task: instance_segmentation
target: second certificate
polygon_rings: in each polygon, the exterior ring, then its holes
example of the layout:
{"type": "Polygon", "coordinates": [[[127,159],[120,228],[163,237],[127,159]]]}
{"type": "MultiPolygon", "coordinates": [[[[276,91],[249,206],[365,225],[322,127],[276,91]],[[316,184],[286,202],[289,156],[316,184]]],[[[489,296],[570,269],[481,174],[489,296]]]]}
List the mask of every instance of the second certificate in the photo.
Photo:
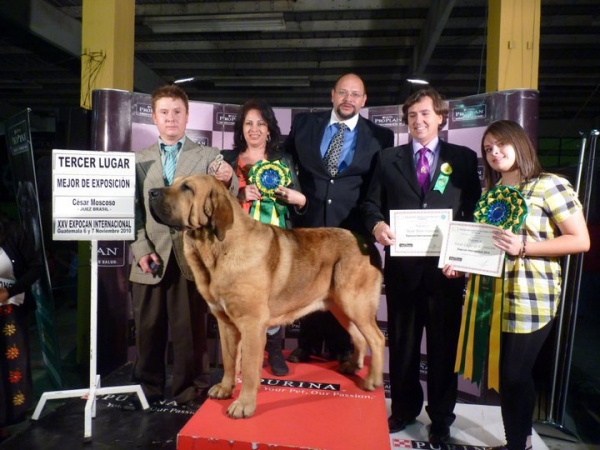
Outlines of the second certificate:
{"type": "Polygon", "coordinates": [[[390,226],[395,236],[395,244],[390,247],[390,256],[439,256],[444,238],[447,233],[448,228],[452,218],[452,209],[425,209],[421,210],[390,210],[390,226]]]}

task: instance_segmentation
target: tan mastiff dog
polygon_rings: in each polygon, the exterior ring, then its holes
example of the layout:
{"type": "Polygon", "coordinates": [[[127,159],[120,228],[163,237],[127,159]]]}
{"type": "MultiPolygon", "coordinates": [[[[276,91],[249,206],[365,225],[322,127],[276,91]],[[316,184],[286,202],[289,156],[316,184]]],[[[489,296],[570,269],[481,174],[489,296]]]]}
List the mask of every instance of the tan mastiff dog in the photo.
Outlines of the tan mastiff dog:
{"type": "Polygon", "coordinates": [[[300,317],[315,311],[329,309],[350,334],[355,347],[352,359],[339,367],[340,373],[353,374],[362,368],[368,345],[371,351],[371,364],[362,388],[369,391],[382,385],[385,340],[376,323],[382,280],[377,250],[348,231],[338,228],[286,229],[264,224],[251,218],[222,184],[207,174],[175,179],[173,186],[149,190],[150,209],[157,221],[184,232],[184,253],[194,275],[197,288],[218,321],[223,356],[224,374],[222,380],[210,389],[208,395],[215,399],[231,398],[236,383],[235,362],[238,346],[242,348],[242,385],[239,398],[228,407],[228,415],[233,418],[250,417],[255,413],[267,328],[271,326],[291,323],[300,317]]]}

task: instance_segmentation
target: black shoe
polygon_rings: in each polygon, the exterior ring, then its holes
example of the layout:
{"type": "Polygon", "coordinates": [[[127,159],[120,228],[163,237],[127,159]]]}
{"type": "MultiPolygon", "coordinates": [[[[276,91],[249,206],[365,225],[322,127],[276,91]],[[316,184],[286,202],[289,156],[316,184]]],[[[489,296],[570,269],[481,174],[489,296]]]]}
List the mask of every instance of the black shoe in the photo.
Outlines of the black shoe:
{"type": "Polygon", "coordinates": [[[433,445],[439,445],[447,443],[450,438],[450,427],[443,423],[432,423],[429,430],[429,442],[433,445]]]}
{"type": "Polygon", "coordinates": [[[303,363],[309,361],[310,357],[310,353],[306,350],[300,347],[297,347],[296,349],[291,352],[287,359],[291,362],[298,363],[303,363]]]}
{"type": "Polygon", "coordinates": [[[407,425],[412,423],[416,420],[415,419],[411,419],[407,420],[394,417],[395,416],[391,416],[388,418],[388,422],[389,432],[391,433],[395,433],[401,431],[405,429],[407,425]]]}
{"type": "Polygon", "coordinates": [[[272,372],[274,376],[286,376],[289,372],[289,368],[286,363],[285,358],[280,348],[277,350],[272,350],[268,352],[268,356],[267,360],[272,372]]]}
{"type": "Polygon", "coordinates": [[[274,376],[284,376],[289,373],[289,369],[286,363],[282,350],[282,346],[284,334],[284,328],[280,327],[278,331],[273,335],[267,334],[266,344],[265,348],[268,354],[267,360],[272,372],[274,376]]]}

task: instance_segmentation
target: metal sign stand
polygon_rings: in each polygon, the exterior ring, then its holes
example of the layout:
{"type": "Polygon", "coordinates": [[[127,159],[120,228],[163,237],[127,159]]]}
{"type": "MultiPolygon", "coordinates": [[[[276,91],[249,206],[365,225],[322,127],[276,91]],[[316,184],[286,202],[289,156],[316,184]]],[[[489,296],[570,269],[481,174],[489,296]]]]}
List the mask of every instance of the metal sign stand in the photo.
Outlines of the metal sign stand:
{"type": "Polygon", "coordinates": [[[90,327],[90,384],[89,388],[61,391],[47,392],[43,393],[38,403],[32,416],[32,420],[38,420],[42,410],[47,400],[61,399],[81,397],[86,399],[84,422],[84,441],[91,441],[92,431],[92,420],[96,415],[96,397],[101,395],[112,394],[134,393],[138,395],[143,409],[147,410],[149,405],[140,385],[133,385],[109,387],[101,387],[100,377],[97,373],[97,318],[98,268],[98,240],[91,240],[91,282],[90,327]]]}
{"type": "MultiPolygon", "coordinates": [[[[552,373],[552,391],[546,420],[541,420],[534,423],[535,430],[542,435],[573,442],[579,442],[577,435],[565,426],[566,408],[577,316],[583,260],[583,254],[565,256],[563,263],[563,287],[558,317],[557,342],[555,346],[554,361],[552,373]]],[[[584,215],[587,223],[594,176],[596,155],[600,131],[594,130],[586,134],[582,133],[582,140],[579,163],[579,168],[575,185],[575,189],[579,194],[584,210],[584,215]],[[580,192],[583,185],[584,191],[580,192]]]]}

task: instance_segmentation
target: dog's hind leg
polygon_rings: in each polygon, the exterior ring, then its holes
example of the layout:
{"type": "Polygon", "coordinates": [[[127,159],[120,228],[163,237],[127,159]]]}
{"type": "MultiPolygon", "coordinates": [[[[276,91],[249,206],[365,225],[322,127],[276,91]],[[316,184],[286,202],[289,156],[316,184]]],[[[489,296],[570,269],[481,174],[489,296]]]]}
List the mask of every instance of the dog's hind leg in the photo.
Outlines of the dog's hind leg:
{"type": "Polygon", "coordinates": [[[370,391],[375,389],[383,384],[383,372],[385,345],[385,339],[377,324],[376,317],[377,306],[379,301],[380,291],[380,287],[375,287],[369,295],[362,298],[362,302],[369,302],[371,306],[363,308],[352,309],[350,317],[353,326],[361,336],[361,340],[367,343],[371,352],[371,359],[367,376],[364,382],[364,389],[370,391]]]}
{"type": "Polygon", "coordinates": [[[354,349],[352,359],[339,365],[338,372],[345,374],[354,374],[363,367],[363,363],[366,352],[366,346],[367,344],[364,338],[356,327],[351,321],[344,311],[341,310],[336,304],[332,304],[329,309],[338,321],[346,330],[349,333],[353,343],[354,349]]]}
{"type": "Polygon", "coordinates": [[[240,339],[240,334],[234,325],[225,314],[217,312],[215,315],[217,317],[221,346],[224,371],[221,382],[212,386],[208,393],[210,398],[219,399],[226,399],[232,396],[236,382],[235,377],[236,373],[235,370],[237,349],[240,339]]]}

